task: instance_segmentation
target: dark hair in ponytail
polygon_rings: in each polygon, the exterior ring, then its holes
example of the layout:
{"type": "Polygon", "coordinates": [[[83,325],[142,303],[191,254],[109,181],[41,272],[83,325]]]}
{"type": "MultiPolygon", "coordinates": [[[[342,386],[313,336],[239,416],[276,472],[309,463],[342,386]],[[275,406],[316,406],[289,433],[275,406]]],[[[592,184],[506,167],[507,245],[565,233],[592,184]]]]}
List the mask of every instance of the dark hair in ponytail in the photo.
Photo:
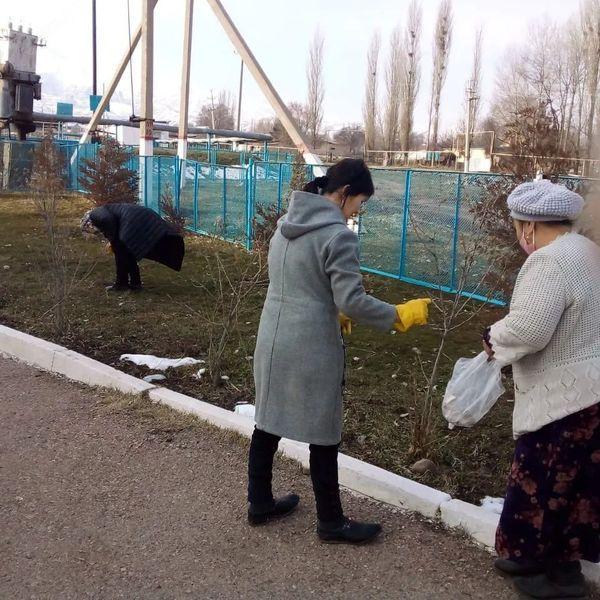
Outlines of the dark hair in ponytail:
{"type": "Polygon", "coordinates": [[[332,193],[345,186],[349,186],[348,193],[349,196],[356,196],[362,194],[369,196],[374,195],[374,187],[370,171],[363,159],[355,159],[345,158],[328,168],[326,176],[316,178],[305,185],[303,189],[307,192],[318,194],[332,193]]]}

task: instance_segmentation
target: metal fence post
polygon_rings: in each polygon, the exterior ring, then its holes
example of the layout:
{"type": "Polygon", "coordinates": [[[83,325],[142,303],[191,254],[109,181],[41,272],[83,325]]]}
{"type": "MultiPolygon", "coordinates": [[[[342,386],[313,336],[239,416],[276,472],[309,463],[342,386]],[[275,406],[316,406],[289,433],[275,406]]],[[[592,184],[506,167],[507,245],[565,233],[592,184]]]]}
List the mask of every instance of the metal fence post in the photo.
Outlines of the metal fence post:
{"type": "Polygon", "coordinates": [[[179,212],[180,206],[180,198],[183,169],[182,169],[184,161],[177,158],[175,160],[175,208],[177,212],[179,212]]]}
{"type": "Polygon", "coordinates": [[[252,249],[253,236],[252,217],[252,170],[253,164],[251,159],[246,171],[246,184],[245,188],[246,194],[246,247],[248,251],[252,249]]]}
{"type": "Polygon", "coordinates": [[[145,207],[148,207],[146,178],[147,180],[147,167],[146,163],[145,156],[138,156],[138,166],[140,173],[140,178],[139,178],[141,186],[140,195],[145,207]]]}
{"type": "Polygon", "coordinates": [[[278,212],[281,212],[282,206],[282,163],[279,163],[278,179],[278,183],[277,204],[278,212]]]}
{"type": "Polygon", "coordinates": [[[227,178],[227,167],[223,167],[223,226],[223,238],[226,239],[227,217],[227,188],[226,184],[227,178]]]}
{"type": "Polygon", "coordinates": [[[80,146],[78,145],[75,150],[76,152],[76,159],[74,165],[74,180],[73,189],[78,191],[79,187],[79,180],[78,182],[79,176],[78,178],[79,172],[80,146]]]}
{"type": "MultiPolygon", "coordinates": [[[[158,198],[160,198],[161,182],[162,160],[161,155],[157,156],[158,167],[157,180],[157,190],[158,198]]],[[[158,202],[158,212],[160,215],[160,202],[158,202]]],[[[153,158],[149,160],[154,160],[154,158],[153,158]]],[[[146,164],[147,166],[147,162],[146,160],[146,164]]],[[[146,188],[147,190],[147,185],[146,188]]]]}
{"type": "Polygon", "coordinates": [[[407,239],[409,218],[411,188],[412,170],[407,170],[406,173],[405,188],[403,212],[402,232],[401,241],[401,251],[400,258],[399,277],[401,278],[405,276],[407,239]]]}
{"type": "Polygon", "coordinates": [[[458,173],[457,177],[456,192],[456,200],[453,235],[453,249],[451,270],[450,277],[450,290],[456,290],[456,272],[458,253],[459,231],[459,225],[462,191],[462,174],[458,173]]]}
{"type": "Polygon", "coordinates": [[[194,187],[193,206],[194,216],[193,214],[194,220],[194,231],[197,232],[198,230],[198,163],[195,164],[194,187]]]}

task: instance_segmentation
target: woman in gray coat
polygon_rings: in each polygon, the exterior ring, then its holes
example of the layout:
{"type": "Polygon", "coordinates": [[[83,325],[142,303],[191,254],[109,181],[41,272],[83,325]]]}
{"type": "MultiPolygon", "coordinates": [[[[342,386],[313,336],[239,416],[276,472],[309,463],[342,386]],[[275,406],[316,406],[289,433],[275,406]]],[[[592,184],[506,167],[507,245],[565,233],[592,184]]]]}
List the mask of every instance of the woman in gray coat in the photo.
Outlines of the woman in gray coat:
{"type": "Polygon", "coordinates": [[[358,213],[361,207],[375,191],[368,167],[362,160],[344,159],[328,169],[327,176],[318,178],[305,187],[305,191],[293,194],[287,214],[280,221],[270,244],[269,257],[269,286],[259,328],[254,364],[256,391],[256,424],[249,455],[249,522],[255,526],[292,512],[300,499],[294,494],[274,500],[271,487],[273,458],[281,436],[310,444],[310,467],[318,514],[318,535],[323,541],[358,543],[372,539],[381,530],[380,525],[354,522],[344,517],[340,500],[337,467],[337,456],[342,430],[342,398],[344,382],[345,356],[339,318],[340,312],[350,318],[383,331],[395,328],[403,332],[415,324],[426,324],[429,300],[414,300],[402,305],[394,306],[368,295],[363,286],[358,253],[358,238],[347,226],[347,220],[358,213]]]}

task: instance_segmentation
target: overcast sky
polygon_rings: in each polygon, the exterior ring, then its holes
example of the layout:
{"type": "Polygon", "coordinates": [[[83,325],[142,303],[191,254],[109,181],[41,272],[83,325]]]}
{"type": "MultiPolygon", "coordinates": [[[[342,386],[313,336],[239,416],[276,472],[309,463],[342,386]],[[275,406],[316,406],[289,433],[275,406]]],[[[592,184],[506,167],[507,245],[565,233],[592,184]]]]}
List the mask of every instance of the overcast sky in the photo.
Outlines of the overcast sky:
{"type": "MultiPolygon", "coordinates": [[[[405,22],[408,0],[223,0],[224,5],[285,102],[306,98],[306,61],[310,40],[318,26],[325,36],[325,122],[329,128],[360,121],[366,66],[366,54],[372,33],[378,29],[382,35],[384,60],[390,33],[396,24],[405,22]]],[[[506,48],[512,44],[526,41],[529,23],[547,16],[561,23],[578,10],[579,0],[454,0],[454,31],[447,83],[443,93],[441,130],[451,129],[462,115],[465,82],[470,73],[475,32],[480,25],[484,28],[483,99],[488,99],[493,91],[495,72],[506,48]]],[[[67,86],[80,86],[83,97],[91,86],[91,0],[0,0],[0,18],[10,17],[16,26],[30,27],[46,41],[46,47],[38,49],[38,73],[52,75],[67,86]]],[[[195,0],[191,93],[193,111],[210,96],[210,92],[225,89],[237,95],[239,58],[205,2],[195,0]]],[[[155,94],[158,110],[177,112],[183,31],[184,0],[159,0],[155,14],[155,94]]],[[[98,0],[98,77],[100,87],[107,82],[128,43],[127,0],[98,0]]],[[[431,54],[432,36],[439,0],[423,0],[422,74],[415,123],[416,130],[426,129],[428,100],[431,81],[431,54]]],[[[271,115],[272,111],[248,73],[245,79],[242,121],[247,124],[253,119],[271,115]]],[[[140,0],[130,0],[132,29],[136,29],[140,16],[140,0]]],[[[140,95],[139,59],[138,55],[133,65],[135,94],[140,95]]],[[[128,73],[118,91],[130,98],[128,73]]]]}

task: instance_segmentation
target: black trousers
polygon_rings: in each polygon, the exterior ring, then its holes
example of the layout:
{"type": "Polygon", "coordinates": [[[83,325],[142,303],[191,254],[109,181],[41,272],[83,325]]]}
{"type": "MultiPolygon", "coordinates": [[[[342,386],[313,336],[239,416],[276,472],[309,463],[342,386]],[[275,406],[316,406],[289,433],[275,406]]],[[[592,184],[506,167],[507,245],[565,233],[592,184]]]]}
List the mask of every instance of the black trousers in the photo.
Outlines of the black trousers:
{"type": "Polygon", "coordinates": [[[124,286],[141,287],[141,278],[138,264],[135,258],[127,248],[119,241],[112,241],[111,246],[115,257],[116,271],[116,284],[124,286]]]}
{"type": "MultiPolygon", "coordinates": [[[[310,471],[316,503],[317,514],[320,521],[339,523],[343,518],[338,479],[338,469],[337,458],[339,445],[328,446],[310,445],[310,471]]],[[[253,504],[267,507],[273,501],[272,480],[273,459],[278,447],[280,437],[255,428],[252,438],[249,455],[249,472],[248,501],[253,504]]]]}

